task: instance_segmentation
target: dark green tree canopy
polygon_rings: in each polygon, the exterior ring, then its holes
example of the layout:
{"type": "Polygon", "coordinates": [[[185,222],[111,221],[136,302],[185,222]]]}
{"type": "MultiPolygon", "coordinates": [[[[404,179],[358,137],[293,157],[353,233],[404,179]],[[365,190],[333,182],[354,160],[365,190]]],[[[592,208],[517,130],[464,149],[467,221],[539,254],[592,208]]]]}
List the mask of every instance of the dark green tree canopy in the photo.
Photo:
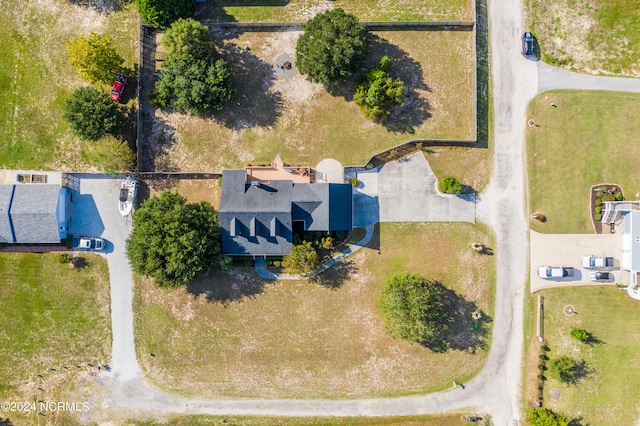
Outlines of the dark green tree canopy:
{"type": "Polygon", "coordinates": [[[583,366],[574,359],[568,356],[564,355],[553,360],[551,364],[551,369],[550,369],[552,376],[564,383],[570,384],[574,384],[578,381],[582,374],[583,366]]]}
{"type": "Polygon", "coordinates": [[[181,56],[168,59],[164,61],[162,74],[156,85],[156,89],[153,95],[156,103],[160,105],[172,105],[176,110],[192,112],[197,115],[201,114],[208,110],[221,110],[231,99],[234,92],[233,87],[233,74],[228,64],[222,59],[215,61],[209,57],[205,59],[194,61],[190,56],[181,56]]]}
{"type": "Polygon", "coordinates": [[[403,105],[404,84],[401,80],[392,78],[387,72],[392,63],[391,59],[387,56],[383,56],[379,61],[378,65],[365,74],[356,87],[354,93],[354,100],[360,107],[366,118],[376,121],[381,121],[387,117],[395,106],[403,105]]]}
{"type": "Polygon", "coordinates": [[[192,7],[192,0],[136,0],[136,5],[144,23],[163,29],[167,28],[175,21],[179,19],[188,17],[192,7]]]}
{"type": "Polygon", "coordinates": [[[204,201],[198,204],[187,204],[186,199],[177,193],[166,191],[159,196],[148,199],[133,215],[133,230],[126,244],[126,251],[133,269],[138,274],[153,277],[157,285],[166,287],[183,285],[200,275],[207,273],[213,265],[224,263],[221,253],[219,224],[217,215],[212,206],[204,201]]]}
{"type": "Polygon", "coordinates": [[[298,69],[302,74],[306,74],[308,79],[315,82],[326,83],[347,79],[353,75],[368,54],[371,37],[364,24],[360,23],[355,16],[347,14],[341,9],[333,9],[317,15],[305,24],[303,33],[298,40],[296,48],[296,61],[298,69]]]}
{"type": "Polygon", "coordinates": [[[82,138],[88,140],[97,140],[108,134],[116,134],[124,121],[124,116],[118,105],[111,100],[108,94],[93,88],[87,87],[82,87],[74,91],[69,99],[66,100],[63,113],[63,118],[68,122],[75,133],[82,138]]]}
{"type": "Polygon", "coordinates": [[[380,302],[380,306],[385,317],[385,325],[387,332],[390,336],[425,345],[433,344],[448,327],[449,315],[445,307],[445,290],[441,283],[429,280],[418,274],[406,274],[393,276],[387,283],[380,302]]]}
{"type": "Polygon", "coordinates": [[[180,19],[172,23],[170,27],[165,31],[162,40],[162,44],[165,48],[167,57],[172,57],[189,56],[196,60],[206,59],[211,53],[211,36],[208,28],[194,19],[189,18],[187,19],[180,19]]]}

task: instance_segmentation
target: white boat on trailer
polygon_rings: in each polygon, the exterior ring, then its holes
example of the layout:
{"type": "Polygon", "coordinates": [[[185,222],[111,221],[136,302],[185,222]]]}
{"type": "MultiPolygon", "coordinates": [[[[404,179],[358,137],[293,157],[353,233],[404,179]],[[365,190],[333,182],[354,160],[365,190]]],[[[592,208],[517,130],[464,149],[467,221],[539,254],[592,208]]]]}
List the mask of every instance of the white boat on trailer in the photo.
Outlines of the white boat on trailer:
{"type": "Polygon", "coordinates": [[[120,189],[119,197],[119,201],[118,205],[120,213],[123,217],[127,217],[131,213],[135,199],[137,188],[137,182],[129,175],[122,183],[120,189]]]}

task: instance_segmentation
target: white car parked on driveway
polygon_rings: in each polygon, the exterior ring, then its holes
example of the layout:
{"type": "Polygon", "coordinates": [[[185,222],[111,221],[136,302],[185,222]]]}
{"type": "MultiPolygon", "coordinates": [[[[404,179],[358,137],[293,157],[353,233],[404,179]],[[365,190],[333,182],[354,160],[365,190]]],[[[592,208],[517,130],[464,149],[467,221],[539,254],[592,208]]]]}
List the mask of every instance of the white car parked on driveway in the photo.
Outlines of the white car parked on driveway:
{"type": "Polygon", "coordinates": [[[562,278],[571,277],[574,275],[574,271],[573,267],[559,267],[543,266],[538,267],[538,275],[540,278],[547,279],[562,278]]]}

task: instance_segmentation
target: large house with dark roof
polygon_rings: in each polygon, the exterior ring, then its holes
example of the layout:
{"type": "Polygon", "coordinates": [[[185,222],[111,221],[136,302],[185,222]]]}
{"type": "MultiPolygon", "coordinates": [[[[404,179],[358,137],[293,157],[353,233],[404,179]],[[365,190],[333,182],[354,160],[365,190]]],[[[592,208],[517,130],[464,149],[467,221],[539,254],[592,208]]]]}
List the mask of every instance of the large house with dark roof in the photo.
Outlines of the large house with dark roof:
{"type": "Polygon", "coordinates": [[[70,193],[68,188],[63,188],[59,185],[49,184],[22,184],[0,184],[0,243],[45,244],[59,244],[61,240],[67,238],[69,229],[71,212],[70,207],[70,193]]]}
{"type": "Polygon", "coordinates": [[[291,168],[285,167],[278,156],[270,168],[250,168],[239,170],[224,170],[222,177],[222,191],[218,215],[220,220],[223,255],[279,256],[288,255],[291,251],[294,232],[315,231],[350,231],[352,227],[352,188],[350,184],[339,183],[313,182],[313,175],[310,168],[291,168]]]}

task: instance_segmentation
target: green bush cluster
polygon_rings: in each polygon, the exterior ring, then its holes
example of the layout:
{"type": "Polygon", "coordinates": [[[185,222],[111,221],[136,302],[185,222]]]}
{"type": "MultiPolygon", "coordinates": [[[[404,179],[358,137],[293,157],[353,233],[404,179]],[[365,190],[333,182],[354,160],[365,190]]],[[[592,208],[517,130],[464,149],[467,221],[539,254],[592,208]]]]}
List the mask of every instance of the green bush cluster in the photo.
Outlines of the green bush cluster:
{"type": "Polygon", "coordinates": [[[391,67],[392,61],[388,56],[383,56],[380,60],[377,66],[368,71],[360,80],[355,89],[353,97],[355,102],[363,112],[366,118],[378,122],[383,120],[388,117],[394,107],[403,105],[404,84],[401,80],[392,78],[386,71],[391,67]]]}
{"type": "Polygon", "coordinates": [[[72,256],[68,253],[60,253],[58,256],[58,262],[62,264],[66,264],[71,262],[72,260],[72,256]]]}
{"type": "Polygon", "coordinates": [[[541,408],[528,408],[526,415],[526,419],[529,424],[533,426],[569,426],[570,420],[567,416],[555,413],[551,410],[545,408],[539,407],[541,408]]]}
{"type": "Polygon", "coordinates": [[[570,336],[579,341],[584,343],[589,341],[588,340],[590,339],[590,334],[585,330],[581,328],[573,327],[572,327],[570,331],[570,336]]]}
{"type": "Polygon", "coordinates": [[[438,187],[441,192],[449,194],[460,194],[462,187],[461,183],[453,176],[449,176],[444,178],[439,182],[438,187]]]}

